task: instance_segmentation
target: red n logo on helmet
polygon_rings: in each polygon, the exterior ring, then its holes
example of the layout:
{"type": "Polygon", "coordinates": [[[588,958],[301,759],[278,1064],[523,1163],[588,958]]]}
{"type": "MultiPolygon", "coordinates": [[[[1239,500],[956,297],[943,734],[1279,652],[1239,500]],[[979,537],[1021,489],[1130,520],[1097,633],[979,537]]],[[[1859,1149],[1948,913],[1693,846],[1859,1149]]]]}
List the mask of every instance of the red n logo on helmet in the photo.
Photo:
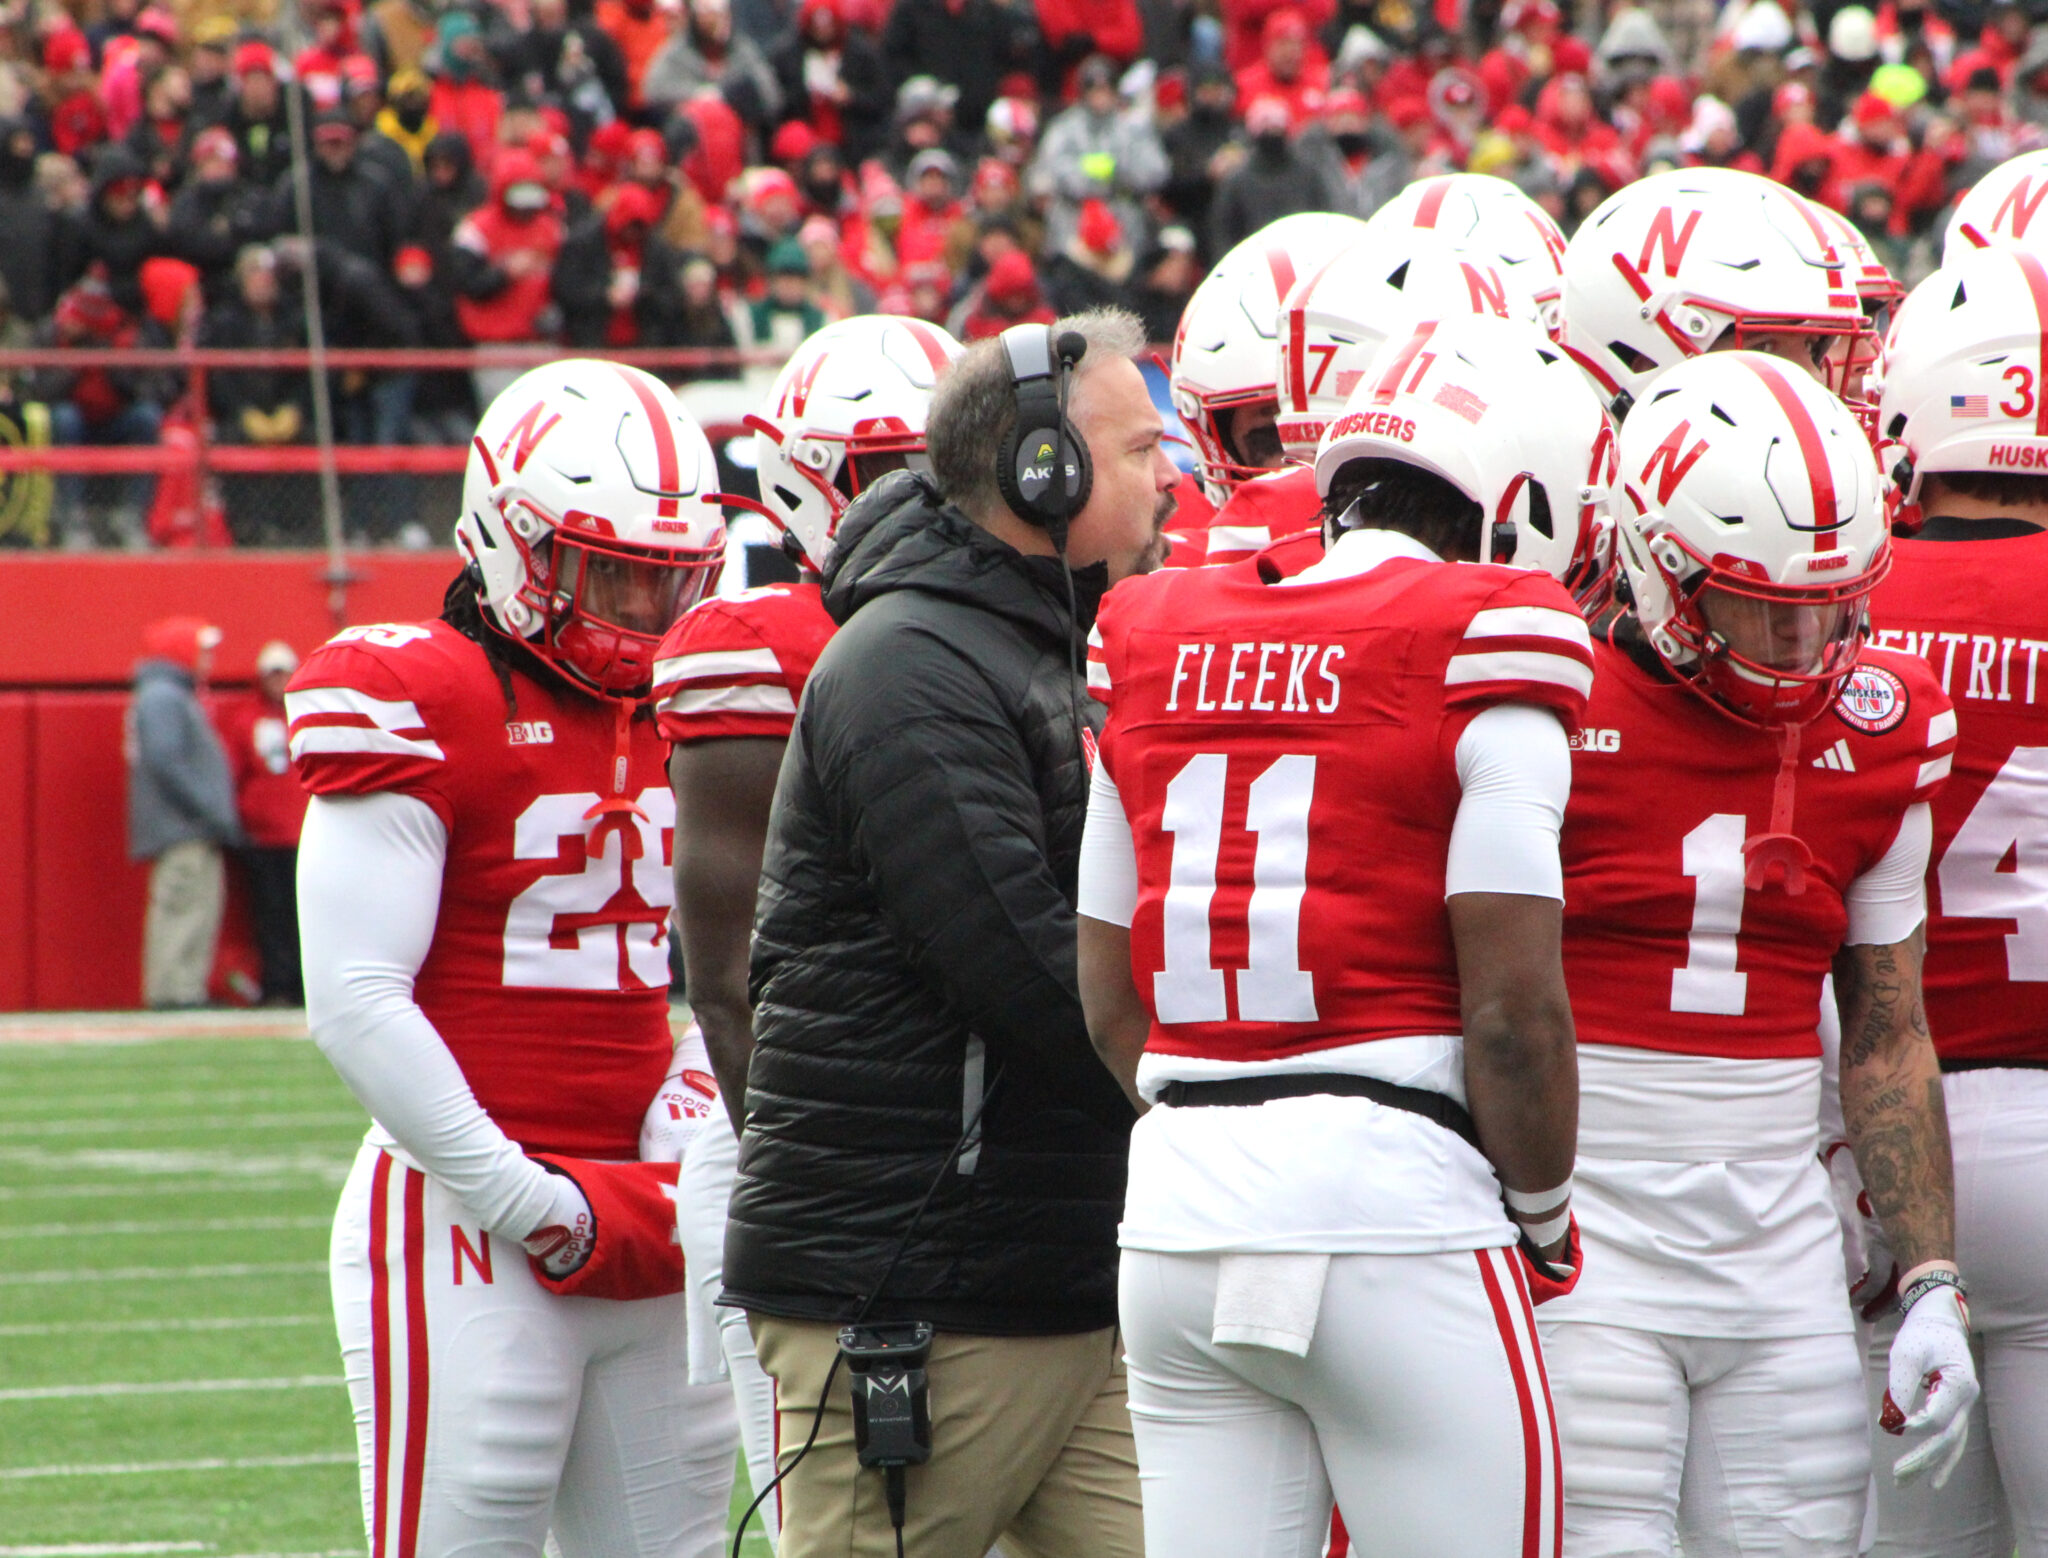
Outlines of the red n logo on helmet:
{"type": "Polygon", "coordinates": [[[1639,479],[1647,484],[1661,463],[1663,469],[1657,480],[1657,497],[1660,504],[1668,503],[1673,492],[1699,458],[1708,451],[1708,442],[1701,438],[1681,455],[1680,450],[1690,430],[1689,421],[1681,421],[1651,454],[1645,463],[1639,479]]]}
{"type": "Polygon", "coordinates": [[[1676,276],[1702,215],[1697,209],[1688,213],[1682,227],[1674,228],[1674,213],[1669,206],[1660,209],[1652,220],[1635,269],[1645,275],[1649,270],[1653,254],[1662,251],[1664,275],[1668,278],[1676,276]]]}
{"type": "Polygon", "coordinates": [[[516,420],[497,447],[496,453],[499,463],[509,463],[512,472],[520,472],[538,444],[561,419],[559,413],[549,413],[544,422],[540,419],[546,408],[545,402],[536,401],[516,420]],[[513,450],[510,460],[506,461],[507,449],[513,450]]]}
{"type": "Polygon", "coordinates": [[[828,354],[819,350],[795,375],[785,393],[783,405],[779,409],[779,414],[803,415],[815,381],[821,371],[828,354]]]}
{"type": "Polygon", "coordinates": [[[2013,238],[2022,239],[2048,192],[2048,181],[2036,190],[2030,177],[2022,177],[2008,190],[1992,219],[1991,226],[1995,231],[2005,224],[2008,214],[2012,215],[2010,231],[2013,238]]]}
{"type": "Polygon", "coordinates": [[[1508,317],[1504,282],[1497,272],[1479,267],[1467,262],[1460,262],[1467,284],[1471,305],[1475,313],[1490,313],[1503,318],[1508,317]]]}

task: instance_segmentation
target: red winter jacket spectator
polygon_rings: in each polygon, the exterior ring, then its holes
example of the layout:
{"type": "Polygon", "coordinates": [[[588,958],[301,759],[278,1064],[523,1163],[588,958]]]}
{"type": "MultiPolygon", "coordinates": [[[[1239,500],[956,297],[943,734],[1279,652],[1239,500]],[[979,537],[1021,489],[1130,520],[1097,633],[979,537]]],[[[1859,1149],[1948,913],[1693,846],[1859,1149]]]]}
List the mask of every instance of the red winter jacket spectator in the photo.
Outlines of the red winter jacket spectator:
{"type": "Polygon", "coordinates": [[[1835,209],[1842,209],[1840,185],[1837,175],[1837,158],[1843,146],[1811,123],[1795,122],[1786,126],[1779,137],[1770,174],[1773,179],[1835,209]]]}
{"type": "Polygon", "coordinates": [[[286,723],[283,703],[268,698],[259,686],[236,698],[220,700],[213,708],[214,721],[228,758],[242,824],[251,844],[260,848],[295,848],[298,844],[309,797],[294,775],[286,753],[286,723]]]}
{"type": "Polygon", "coordinates": [[[1290,5],[1270,14],[1262,29],[1260,58],[1236,72],[1239,105],[1245,105],[1260,97],[1276,97],[1287,104],[1291,124],[1296,130],[1320,116],[1329,85],[1329,61],[1312,35],[1302,9],[1290,5]]]}
{"type": "Polygon", "coordinates": [[[1071,101],[1075,94],[1073,76],[1081,60],[1093,53],[1105,54],[1121,67],[1132,63],[1143,47],[1143,22],[1135,0],[1036,0],[1036,10],[1044,46],[1061,68],[1057,94],[1064,101],[1071,101]]]}
{"type": "Polygon", "coordinates": [[[541,181],[533,157],[521,149],[509,149],[499,156],[492,180],[492,198],[463,220],[454,233],[453,244],[481,264],[472,270],[476,280],[455,302],[457,321],[470,340],[477,343],[525,342],[539,338],[541,318],[551,301],[551,271],[565,236],[560,214],[541,181]]]}
{"type": "Polygon", "coordinates": [[[1298,11],[1313,34],[1319,32],[1335,13],[1335,0],[1222,0],[1222,15],[1226,30],[1225,63],[1233,75],[1258,62],[1262,51],[1263,32],[1270,16],[1283,9],[1298,11]]]}
{"type": "Polygon", "coordinates": [[[469,142],[477,168],[488,172],[497,148],[497,130],[503,111],[503,99],[498,91],[475,77],[464,80],[445,75],[435,80],[429,100],[429,113],[442,131],[460,134],[469,142]]]}

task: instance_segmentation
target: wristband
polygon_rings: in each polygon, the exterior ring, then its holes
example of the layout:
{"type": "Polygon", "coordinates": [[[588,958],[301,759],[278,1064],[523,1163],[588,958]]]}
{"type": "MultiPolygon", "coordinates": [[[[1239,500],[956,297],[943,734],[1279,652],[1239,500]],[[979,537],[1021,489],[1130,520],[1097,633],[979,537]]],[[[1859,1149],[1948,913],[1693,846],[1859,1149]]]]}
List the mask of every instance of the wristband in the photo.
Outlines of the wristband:
{"type": "Polygon", "coordinates": [[[1563,1210],[1572,1193],[1573,1181],[1569,1175],[1566,1180],[1546,1190],[1525,1192],[1509,1189],[1503,1189],[1503,1200],[1510,1211],[1521,1217],[1548,1217],[1563,1210]]]}
{"type": "Polygon", "coordinates": [[[1902,1317],[1911,1311],[1918,1301],[1937,1289],[1949,1288],[1954,1290],[1959,1302],[1966,1303],[1967,1289],[1959,1272],[1950,1263],[1924,1263],[1899,1284],[1898,1311],[1902,1317]]]}
{"type": "Polygon", "coordinates": [[[1503,1189],[1503,1200],[1511,1215],[1528,1239],[1537,1247],[1547,1247],[1564,1235],[1569,1225],[1572,1179],[1568,1179],[1560,1184],[1543,1191],[1529,1192],[1503,1189]]]}

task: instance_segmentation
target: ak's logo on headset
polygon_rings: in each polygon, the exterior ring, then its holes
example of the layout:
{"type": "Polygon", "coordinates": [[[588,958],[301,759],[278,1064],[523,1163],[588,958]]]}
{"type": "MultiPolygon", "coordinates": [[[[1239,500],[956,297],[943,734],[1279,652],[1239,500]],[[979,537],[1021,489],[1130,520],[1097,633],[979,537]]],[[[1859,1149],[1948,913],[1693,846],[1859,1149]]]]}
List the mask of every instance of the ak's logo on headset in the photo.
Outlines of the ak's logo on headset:
{"type": "MultiPolygon", "coordinates": [[[[1059,446],[1056,439],[1042,436],[1027,453],[1021,453],[1016,474],[1019,491],[1029,500],[1035,502],[1042,493],[1054,484],[1060,472],[1059,446]]],[[[1075,474],[1075,465],[1070,459],[1066,465],[1065,477],[1071,483],[1075,474]]]]}

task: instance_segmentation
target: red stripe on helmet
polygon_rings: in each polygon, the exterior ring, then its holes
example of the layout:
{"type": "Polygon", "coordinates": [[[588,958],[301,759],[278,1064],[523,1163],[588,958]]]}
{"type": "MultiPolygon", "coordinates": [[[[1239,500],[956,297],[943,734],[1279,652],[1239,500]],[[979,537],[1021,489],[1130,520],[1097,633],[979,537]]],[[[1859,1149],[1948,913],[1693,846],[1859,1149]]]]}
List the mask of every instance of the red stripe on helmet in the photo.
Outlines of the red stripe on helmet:
{"type": "Polygon", "coordinates": [[[929,325],[922,321],[907,319],[902,322],[926,356],[935,376],[943,373],[950,363],[950,359],[929,325]]]}
{"type": "Polygon", "coordinates": [[[1276,242],[1267,246],[1265,255],[1275,289],[1276,303],[1283,302],[1292,289],[1297,278],[1293,258],[1282,244],[1276,242]]]}
{"type": "Polygon", "coordinates": [[[1414,226],[1423,229],[1435,229],[1443,206],[1449,192],[1449,175],[1442,175],[1428,183],[1417,209],[1414,226]]]}
{"type": "MultiPolygon", "coordinates": [[[[2027,284],[2035,312],[2038,333],[2037,386],[2048,386],[2048,341],[2048,271],[2033,253],[2025,251],[2016,251],[2022,274],[2027,284]]],[[[2036,395],[2036,436],[2048,436],[2048,402],[2036,395]]]]}
{"type": "Polygon", "coordinates": [[[1306,324],[1304,307],[1297,307],[1288,311],[1287,324],[1289,334],[1288,343],[1290,409],[1304,412],[1308,406],[1308,392],[1304,359],[1306,324]]]}
{"type": "Polygon", "coordinates": [[[1392,401],[1399,388],[1401,380],[1422,348],[1432,336],[1437,325],[1435,321],[1425,321],[1419,324],[1385,371],[1375,389],[1374,400],[1375,404],[1386,404],[1392,401]]]}
{"type": "Polygon", "coordinates": [[[1808,473],[1814,510],[1815,550],[1832,550],[1836,544],[1836,491],[1831,468],[1820,432],[1803,403],[1781,373],[1774,366],[1757,362],[1753,368],[1790,422],[1808,473]]]}
{"type": "Polygon", "coordinates": [[[619,372],[638,400],[651,425],[657,461],[657,481],[659,485],[658,512],[660,516],[672,518],[677,514],[676,494],[680,486],[680,458],[673,430],[654,392],[635,370],[620,367],[619,372]]]}

